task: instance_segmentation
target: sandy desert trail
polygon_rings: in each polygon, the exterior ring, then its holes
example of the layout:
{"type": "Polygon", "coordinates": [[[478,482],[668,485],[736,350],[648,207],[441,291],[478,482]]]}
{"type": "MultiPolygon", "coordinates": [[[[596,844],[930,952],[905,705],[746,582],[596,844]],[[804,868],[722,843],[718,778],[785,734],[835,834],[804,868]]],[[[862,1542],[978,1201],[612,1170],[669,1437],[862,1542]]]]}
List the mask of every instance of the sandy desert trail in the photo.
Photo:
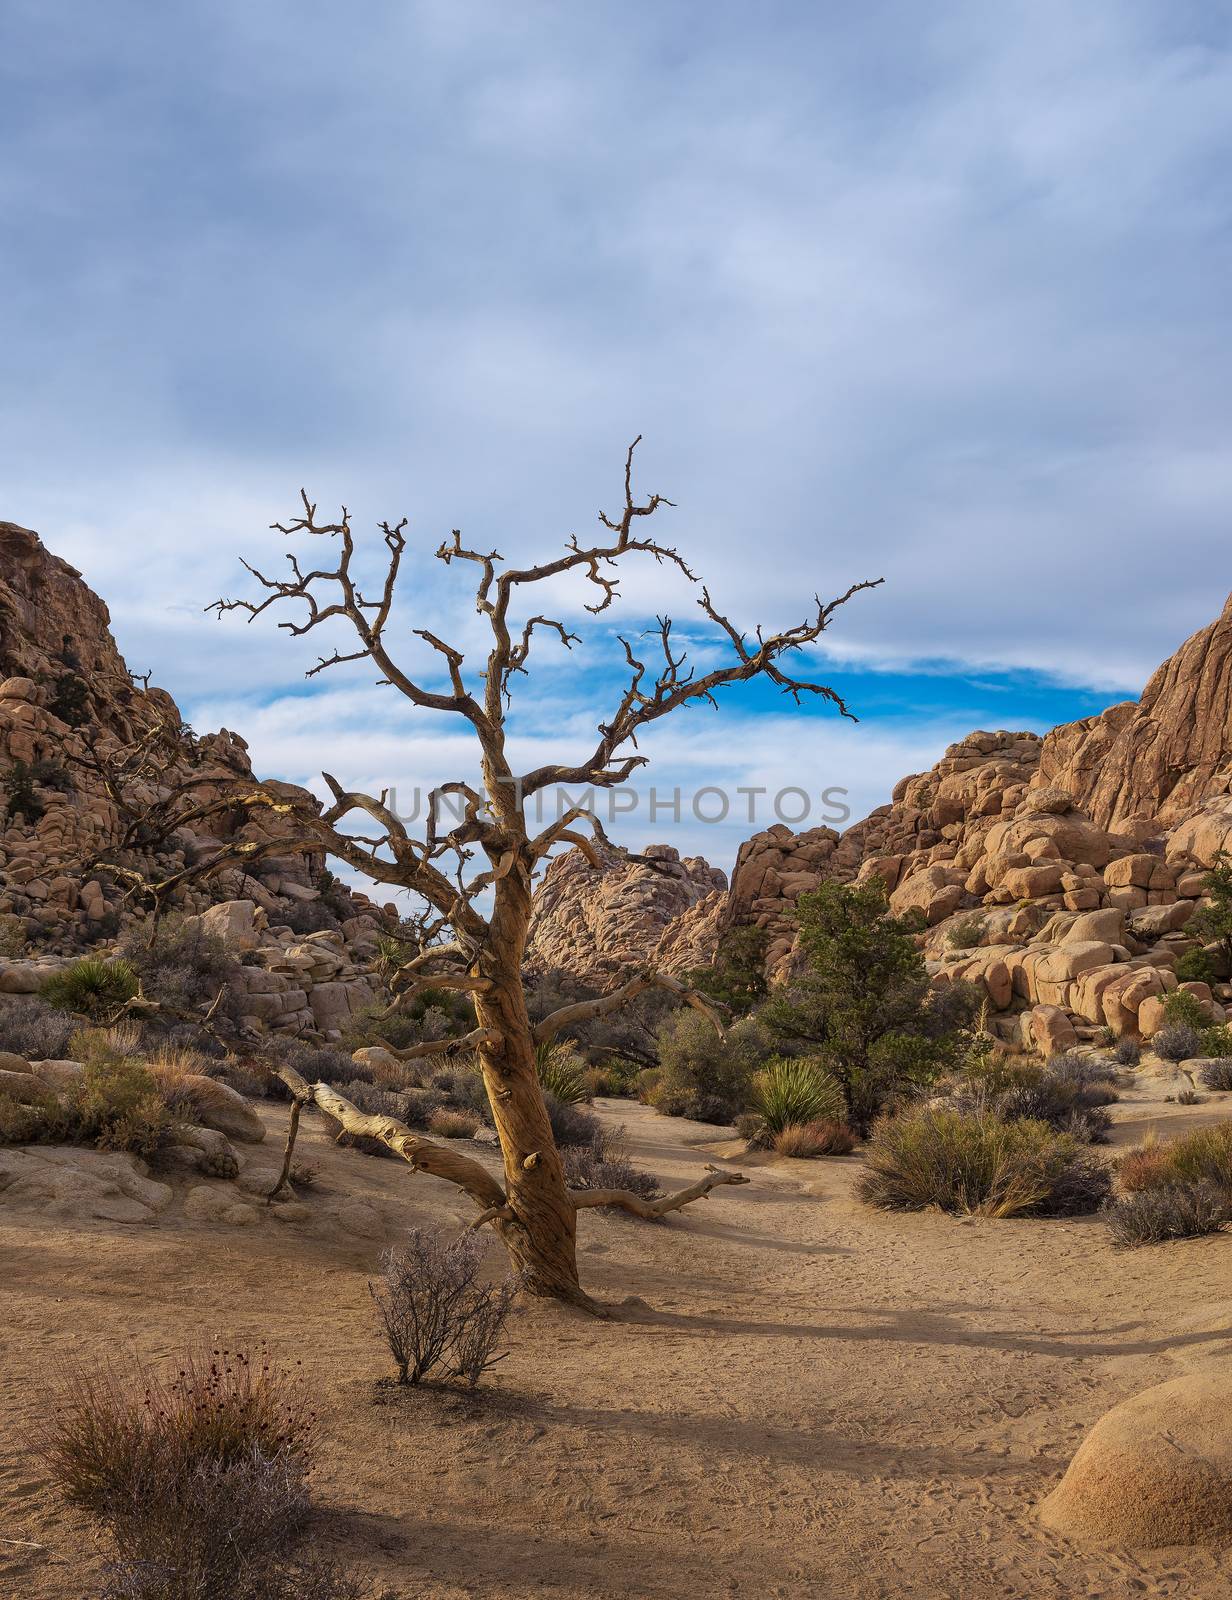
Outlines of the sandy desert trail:
{"type": "MultiPolygon", "coordinates": [[[[64,1224],[0,1207],[0,1595],[7,1600],[83,1600],[100,1568],[85,1526],[57,1511],[25,1446],[42,1387],[61,1362],[130,1347],[157,1358],[204,1330],[303,1357],[319,1390],[325,1446],[316,1536],[332,1548],[359,1547],[385,1598],[436,1600],[712,1595],[917,1600],[1149,1596],[1232,1597],[1232,1552],[1177,1550],[1147,1554],[1083,1548],[1042,1530],[1032,1515],[1088,1427],[1121,1397],[1232,1353],[1232,1236],[1116,1255],[1098,1221],[1034,1223],[877,1215],[854,1201],[855,1160],[747,1166],[755,1179],[657,1227],[588,1213],[579,1220],[585,1281],[620,1313],[606,1324],[537,1304],[514,1316],[512,1351],[480,1398],[375,1389],[387,1366],[365,1289],[381,1245],[331,1224],[330,1208],[355,1195],[374,1203],[391,1238],[415,1223],[468,1220],[454,1192],[401,1166],[338,1150],[306,1123],[303,1154],[321,1169],[312,1223],[225,1228],[185,1220],[180,1199],[155,1228],[64,1224]]],[[[602,1102],[603,1116],[626,1124],[636,1160],[666,1179],[684,1179],[719,1151],[712,1128],[663,1118],[628,1102],[602,1102]]],[[[1125,1136],[1178,1107],[1118,1106],[1125,1136]]],[[[272,1137],[250,1159],[274,1167],[285,1109],[267,1108],[272,1137]]]]}

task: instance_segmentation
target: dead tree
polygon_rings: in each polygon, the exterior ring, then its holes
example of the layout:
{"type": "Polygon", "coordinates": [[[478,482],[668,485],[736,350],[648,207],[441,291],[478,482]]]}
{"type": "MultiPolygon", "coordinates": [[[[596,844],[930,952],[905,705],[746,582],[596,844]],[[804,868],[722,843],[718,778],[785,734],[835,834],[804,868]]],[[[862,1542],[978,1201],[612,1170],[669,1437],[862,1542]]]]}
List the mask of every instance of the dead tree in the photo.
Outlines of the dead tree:
{"type": "Polygon", "coordinates": [[[851,715],[835,690],[788,674],[784,659],[818,640],[838,608],[872,582],[856,583],[795,626],[750,640],[719,610],[678,551],[641,531],[666,500],[657,494],[637,503],[631,484],[635,441],[625,459],[623,511],[614,519],[600,513],[603,532],[592,545],[572,537],[559,558],[529,567],[507,566],[499,552],[469,549],[456,529],[435,553],[446,566],[465,563],[476,571],[475,604],[492,635],[485,665],[469,675],[463,654],[425,626],[412,631],[440,657],[436,682],[413,676],[396,656],[390,625],[407,545],[406,521],[380,524],[387,559],[379,592],[366,595],[354,570],[355,542],[348,512],[327,523],[302,491],[302,513],[276,530],[333,547],[321,566],[288,552],[289,577],[270,578],[244,562],[262,592],[256,599],[222,599],[208,609],[256,618],[275,607],[299,608],[278,625],[298,637],[334,622],[349,630],[347,645],[319,658],[309,677],[346,662],[369,661],[414,708],[460,719],[474,734],[481,777],[476,785],[459,778],[436,789],[421,837],[411,836],[388,796],[351,791],[326,772],[332,804],[319,813],[278,786],[253,781],[228,788],[226,804],[274,813],[277,842],[226,849],[169,882],[250,860],[264,848],[329,853],[372,880],[415,893],[427,907],[419,943],[400,969],[401,1001],[446,985],[470,994],[478,1025],[468,1041],[477,1050],[503,1156],[503,1186],[477,1162],[413,1134],[391,1119],[366,1118],[324,1085],[291,1085],[299,1100],[313,1100],[348,1128],[381,1138],[416,1167],[446,1178],[467,1192],[500,1235],[530,1290],[587,1306],[575,1262],[575,1212],[581,1205],[621,1205],[639,1215],[662,1214],[735,1177],[713,1175],[666,1201],[648,1204],[634,1196],[569,1194],[536,1075],[536,1047],[563,1027],[613,1009],[652,984],[665,985],[696,1005],[706,1004],[669,975],[647,970],[607,996],[565,1007],[532,1026],[521,977],[536,876],[555,849],[575,845],[596,867],[600,823],[590,808],[573,804],[536,832],[527,806],[546,789],[610,788],[624,783],[645,761],[636,744],[640,732],[688,704],[708,701],[720,687],[764,675],[797,702],[814,695],[851,715]],[[562,621],[530,610],[536,587],[565,574],[579,574],[594,587],[593,616],[606,612],[618,596],[620,562],[642,555],[675,569],[698,590],[698,607],[731,646],[728,664],[698,675],[673,643],[671,618],[661,617],[650,631],[658,660],[650,667],[630,640],[621,638],[629,679],[609,719],[598,723],[595,747],[579,761],[515,771],[507,750],[506,717],[515,680],[544,634],[571,650],[581,639],[562,621]]]}

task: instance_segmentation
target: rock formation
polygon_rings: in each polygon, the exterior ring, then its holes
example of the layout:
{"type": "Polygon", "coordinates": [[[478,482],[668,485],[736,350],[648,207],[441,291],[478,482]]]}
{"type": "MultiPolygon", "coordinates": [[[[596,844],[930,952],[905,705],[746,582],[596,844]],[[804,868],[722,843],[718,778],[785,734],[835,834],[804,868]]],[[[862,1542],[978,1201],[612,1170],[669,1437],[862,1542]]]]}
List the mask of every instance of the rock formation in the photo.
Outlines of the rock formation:
{"type": "MultiPolygon", "coordinates": [[[[568,899],[540,891],[536,946],[545,962],[585,959],[595,979],[655,959],[676,972],[712,955],[724,930],[753,924],[765,931],[768,976],[782,979],[793,965],[794,901],[824,881],[884,880],[895,912],[919,911],[927,927],[925,949],[936,984],[963,979],[983,984],[1003,1037],[1050,1052],[1101,1033],[1149,1037],[1162,1022],[1162,998],[1177,985],[1178,958],[1197,943],[1184,931],[1203,893],[1203,872],[1232,841],[1232,600],[1217,621],[1191,638],[1154,674],[1142,698],[1048,734],[977,731],[948,749],[935,768],[900,780],[890,801],[840,836],[823,827],[797,834],[779,825],[745,841],[728,889],[674,910],[671,896],[659,897],[654,915],[620,928],[608,912],[583,953],[574,932],[599,905],[617,907],[629,870],[616,862],[597,875],[576,854],[555,862],[548,880],[571,886],[568,899]]],[[[1216,1023],[1232,987],[1189,983],[1216,1023]]]]}
{"type": "Polygon", "coordinates": [[[727,881],[724,874],[697,857],[682,859],[672,846],[652,844],[641,855],[597,846],[603,865],[598,871],[575,849],[552,861],[537,891],[527,959],[534,972],[562,971],[583,983],[605,990],[622,971],[652,962],[678,972],[709,959],[714,947],[714,930],[727,881]]]}
{"type": "MultiPolygon", "coordinates": [[[[113,940],[146,912],[139,898],[126,893],[126,879],[95,861],[98,856],[152,878],[174,873],[192,857],[233,839],[267,839],[266,823],[202,821],[139,837],[119,851],[125,823],[107,775],[145,728],[169,729],[154,772],[143,770],[131,787],[144,805],[186,779],[251,772],[243,739],[227,730],[198,738],[182,727],[180,713],[168,693],[133,680],[110,632],[108,610],[71,565],[48,552],[35,532],[0,522],[0,994],[31,992],[71,954],[113,940]]],[[[246,1016],[289,1029],[305,1028],[336,1036],[352,1011],[373,997],[361,965],[372,950],[382,915],[362,897],[328,888],[329,906],[323,911],[323,862],[294,855],[264,857],[249,873],[231,869],[175,894],[173,910],[203,916],[241,956],[246,1016]]]]}

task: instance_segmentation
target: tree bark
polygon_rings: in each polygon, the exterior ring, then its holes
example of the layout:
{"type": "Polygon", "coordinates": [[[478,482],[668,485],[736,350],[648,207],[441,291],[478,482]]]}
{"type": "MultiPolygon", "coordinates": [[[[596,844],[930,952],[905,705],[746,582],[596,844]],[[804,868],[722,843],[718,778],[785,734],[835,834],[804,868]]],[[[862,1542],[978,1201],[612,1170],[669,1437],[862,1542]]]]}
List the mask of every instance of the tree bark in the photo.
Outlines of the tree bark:
{"type": "Polygon", "coordinates": [[[509,1213],[494,1222],[528,1291],[597,1310],[580,1285],[577,1271],[575,1210],[567,1190],[538,1076],[535,1041],[524,995],[522,968],[531,915],[530,874],[516,867],[497,881],[489,942],[479,961],[479,971],[489,986],[474,996],[478,1024],[493,1037],[479,1045],[478,1053],[504,1161],[505,1185],[504,1205],[509,1213]]]}

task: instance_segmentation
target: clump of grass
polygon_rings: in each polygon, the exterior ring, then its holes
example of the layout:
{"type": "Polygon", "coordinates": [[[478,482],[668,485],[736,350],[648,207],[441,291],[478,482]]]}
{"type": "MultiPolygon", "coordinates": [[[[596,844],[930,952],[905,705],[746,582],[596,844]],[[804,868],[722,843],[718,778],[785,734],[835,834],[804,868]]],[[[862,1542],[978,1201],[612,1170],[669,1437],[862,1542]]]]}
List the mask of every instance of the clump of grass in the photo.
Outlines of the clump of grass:
{"type": "Polygon", "coordinates": [[[563,1104],[576,1104],[588,1099],[585,1062],[569,1041],[550,1041],[538,1046],[536,1053],[536,1067],[542,1090],[563,1104]]]}
{"type": "Polygon", "coordinates": [[[379,1284],[369,1286],[401,1384],[417,1384],[438,1369],[474,1388],[483,1374],[504,1357],[496,1352],[519,1281],[510,1278],[497,1285],[485,1283],[479,1275],[486,1244],[480,1236],[470,1232],[452,1240],[414,1229],[405,1246],[385,1252],[382,1274],[379,1284]]]}
{"type": "Polygon", "coordinates": [[[1035,1120],[1006,1121],[987,1114],[967,1114],[943,1108],[923,1108],[878,1122],[866,1151],[867,1169],[861,1183],[861,1194],[869,1203],[886,1209],[919,1210],[935,1207],[948,1212],[996,1217],[1077,1215],[1097,1210],[1108,1194],[1112,1180],[1106,1167],[1072,1137],[1035,1120]]]}
{"type": "Polygon", "coordinates": [[[440,1107],[431,1114],[428,1123],[428,1128],[431,1133],[443,1138],[472,1138],[481,1125],[481,1119],[473,1112],[463,1109],[440,1107]]]}
{"type": "Polygon", "coordinates": [[[137,975],[128,961],[121,958],[110,960],[87,955],[47,979],[39,992],[46,1001],[59,1009],[93,1017],[99,1016],[122,1005],[136,995],[138,986],[137,975]]]}
{"type": "Polygon", "coordinates": [[[1232,1204],[1226,1191],[1206,1182],[1181,1186],[1145,1187],[1115,1199],[1106,1206],[1103,1213],[1115,1248],[1128,1248],[1208,1235],[1220,1231],[1232,1217],[1232,1204]]]}
{"type": "Polygon", "coordinates": [[[773,1147],[778,1154],[796,1158],[811,1158],[829,1155],[845,1155],[855,1148],[856,1136],[845,1123],[832,1119],[819,1119],[805,1124],[789,1124],[773,1136],[773,1147]]]}
{"type": "Polygon", "coordinates": [[[780,1058],[773,1058],[754,1078],[753,1093],[754,1107],[771,1135],[776,1135],[788,1126],[806,1124],[819,1120],[846,1121],[847,1106],[841,1085],[823,1065],[810,1058],[780,1058]]]}
{"type": "Polygon", "coordinates": [[[68,1502],[100,1524],[114,1546],[117,1562],[110,1593],[136,1600],[255,1600],[269,1595],[345,1595],[346,1586],[322,1587],[322,1567],[298,1589],[288,1587],[295,1570],[288,1551],[309,1513],[307,1476],[312,1465],[316,1416],[298,1379],[260,1353],[216,1349],[186,1353],[167,1374],[113,1367],[73,1374],[63,1388],[39,1446],[51,1480],[68,1502]]]}

